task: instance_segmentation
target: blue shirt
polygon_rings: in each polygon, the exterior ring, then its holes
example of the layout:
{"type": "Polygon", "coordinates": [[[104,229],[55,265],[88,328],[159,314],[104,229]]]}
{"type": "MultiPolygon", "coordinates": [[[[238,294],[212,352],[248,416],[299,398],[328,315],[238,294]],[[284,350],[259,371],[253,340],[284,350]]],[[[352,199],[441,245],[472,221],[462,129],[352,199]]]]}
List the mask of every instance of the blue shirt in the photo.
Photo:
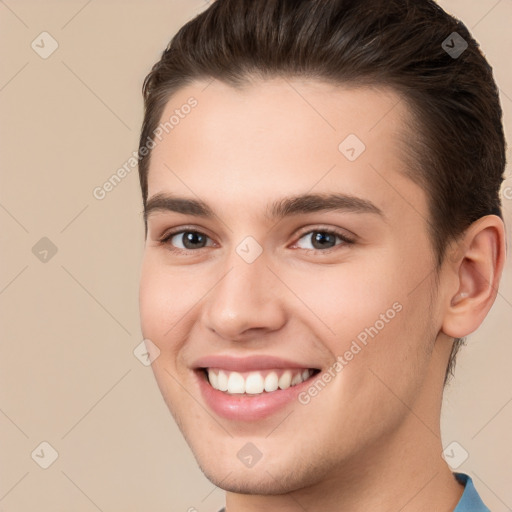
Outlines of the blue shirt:
{"type": "MultiPolygon", "coordinates": [[[[462,473],[453,473],[458,482],[465,485],[464,491],[456,507],[453,512],[490,512],[490,511],[481,499],[475,488],[471,478],[467,475],[462,473]]],[[[224,508],[218,512],[225,512],[224,508]]]]}
{"type": "Polygon", "coordinates": [[[490,512],[487,506],[484,504],[475,488],[471,478],[467,475],[462,473],[454,473],[455,478],[461,483],[466,485],[462,496],[453,512],[490,512]]]}

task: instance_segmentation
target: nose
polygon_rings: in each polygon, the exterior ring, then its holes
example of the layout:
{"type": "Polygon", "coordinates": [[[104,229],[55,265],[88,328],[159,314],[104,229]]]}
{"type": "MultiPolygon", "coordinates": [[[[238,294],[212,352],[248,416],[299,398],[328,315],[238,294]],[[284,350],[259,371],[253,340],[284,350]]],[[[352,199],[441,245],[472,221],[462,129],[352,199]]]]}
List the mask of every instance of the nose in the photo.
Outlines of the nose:
{"type": "Polygon", "coordinates": [[[219,336],[230,341],[241,341],[253,337],[260,337],[266,333],[280,329],[286,323],[286,316],[284,304],[282,298],[276,290],[280,285],[274,274],[268,267],[266,259],[262,256],[252,263],[246,263],[235,254],[219,281],[208,296],[203,308],[203,321],[205,326],[219,336]]]}

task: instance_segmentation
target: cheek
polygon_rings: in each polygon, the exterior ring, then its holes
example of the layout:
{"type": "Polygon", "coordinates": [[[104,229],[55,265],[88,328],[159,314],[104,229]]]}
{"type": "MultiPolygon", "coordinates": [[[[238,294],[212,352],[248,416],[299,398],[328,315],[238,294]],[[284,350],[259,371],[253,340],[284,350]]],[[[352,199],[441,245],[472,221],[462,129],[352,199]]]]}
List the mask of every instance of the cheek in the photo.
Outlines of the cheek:
{"type": "Polygon", "coordinates": [[[162,343],[166,340],[171,340],[193,314],[194,308],[201,296],[201,291],[197,281],[197,275],[194,279],[193,272],[187,272],[187,268],[175,268],[162,264],[158,256],[147,252],[144,257],[142,265],[139,292],[139,302],[141,325],[143,336],[154,340],[157,344],[162,343]]]}
{"type": "Polygon", "coordinates": [[[143,336],[150,339],[156,343],[162,338],[165,332],[164,328],[168,329],[166,318],[169,312],[173,310],[169,306],[169,293],[166,284],[166,278],[159,270],[157,266],[152,264],[149,258],[145,257],[143,263],[140,281],[139,294],[139,303],[141,326],[143,336]]]}
{"type": "MultiPolygon", "coordinates": [[[[394,276],[392,267],[387,269],[379,268],[375,265],[341,265],[318,271],[310,271],[296,270],[294,274],[289,273],[284,280],[293,283],[293,291],[302,304],[302,318],[318,324],[322,339],[334,341],[328,343],[331,349],[337,352],[345,348],[346,342],[361,334],[360,338],[364,340],[364,333],[375,324],[380,331],[396,318],[404,295],[399,285],[400,281],[394,276]],[[384,314],[384,321],[380,318],[384,314]]],[[[283,289],[283,300],[292,300],[287,296],[287,291],[283,289]]]]}
{"type": "Polygon", "coordinates": [[[306,307],[300,306],[302,321],[310,326],[314,325],[317,336],[335,359],[341,356],[344,362],[344,386],[358,388],[366,378],[374,378],[367,369],[373,369],[377,375],[381,373],[386,380],[396,382],[400,380],[415,380],[414,372],[421,372],[427,359],[426,343],[428,323],[428,280],[411,294],[417,280],[417,272],[411,272],[392,261],[381,258],[371,265],[342,265],[317,273],[302,272],[298,275],[287,275],[286,282],[295,282],[294,291],[306,307]]]}
{"type": "Polygon", "coordinates": [[[176,385],[175,379],[180,379],[177,359],[182,342],[186,337],[185,329],[188,318],[187,312],[192,310],[191,304],[187,303],[187,295],[186,290],[190,284],[184,278],[179,278],[176,270],[162,264],[157,256],[147,249],[142,264],[139,291],[139,306],[142,335],[158,347],[159,353],[151,366],[162,395],[173,415],[180,400],[180,387],[176,385]]]}

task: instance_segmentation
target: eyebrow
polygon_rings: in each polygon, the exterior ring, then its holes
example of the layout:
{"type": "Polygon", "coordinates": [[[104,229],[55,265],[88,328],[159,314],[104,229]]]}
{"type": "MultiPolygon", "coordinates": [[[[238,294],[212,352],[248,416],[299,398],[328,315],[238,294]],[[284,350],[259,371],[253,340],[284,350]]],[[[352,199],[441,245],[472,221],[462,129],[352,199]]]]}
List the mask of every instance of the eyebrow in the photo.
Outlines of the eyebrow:
{"type": "MultiPolygon", "coordinates": [[[[270,221],[294,215],[321,212],[335,211],[359,213],[369,213],[378,215],[385,219],[385,215],[380,208],[368,200],[351,195],[335,193],[328,194],[306,194],[284,197],[274,202],[267,207],[266,216],[270,221]]],[[[211,219],[217,216],[212,208],[204,202],[198,199],[180,197],[169,194],[158,193],[147,200],[144,210],[144,218],[146,222],[150,214],[159,211],[168,211],[211,219]]]]}

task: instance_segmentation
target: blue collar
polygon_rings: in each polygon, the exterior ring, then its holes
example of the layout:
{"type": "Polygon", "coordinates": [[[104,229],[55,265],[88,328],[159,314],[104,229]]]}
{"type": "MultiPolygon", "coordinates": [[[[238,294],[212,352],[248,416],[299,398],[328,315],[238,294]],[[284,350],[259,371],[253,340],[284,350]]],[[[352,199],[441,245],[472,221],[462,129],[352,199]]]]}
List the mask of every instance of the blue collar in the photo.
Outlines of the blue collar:
{"type": "Polygon", "coordinates": [[[463,473],[453,473],[458,482],[465,485],[464,491],[456,507],[453,512],[491,512],[485,504],[484,504],[475,488],[471,478],[467,475],[463,473]]]}

